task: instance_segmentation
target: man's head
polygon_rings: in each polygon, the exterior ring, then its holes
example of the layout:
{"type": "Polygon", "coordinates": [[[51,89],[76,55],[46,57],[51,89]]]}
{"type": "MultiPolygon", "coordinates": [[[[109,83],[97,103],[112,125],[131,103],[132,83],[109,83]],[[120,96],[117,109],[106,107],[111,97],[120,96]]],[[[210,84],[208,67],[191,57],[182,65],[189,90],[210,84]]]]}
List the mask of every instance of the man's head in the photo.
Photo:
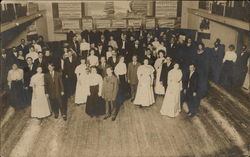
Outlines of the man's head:
{"type": "Polygon", "coordinates": [[[30,65],[33,63],[33,59],[30,57],[29,56],[26,60],[27,64],[30,65]]]}
{"type": "Polygon", "coordinates": [[[189,64],[189,70],[190,72],[194,72],[195,71],[195,67],[192,63],[190,66],[189,64]]]}

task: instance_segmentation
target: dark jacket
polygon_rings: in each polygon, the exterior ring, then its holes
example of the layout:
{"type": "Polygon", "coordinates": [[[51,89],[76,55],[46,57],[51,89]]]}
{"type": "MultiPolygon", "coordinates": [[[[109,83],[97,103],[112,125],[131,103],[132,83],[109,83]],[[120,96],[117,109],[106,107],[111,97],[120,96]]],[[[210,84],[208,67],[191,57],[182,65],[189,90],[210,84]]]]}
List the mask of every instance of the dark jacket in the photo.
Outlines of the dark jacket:
{"type": "Polygon", "coordinates": [[[169,67],[168,65],[167,67],[167,63],[163,63],[162,66],[162,68],[160,76],[160,80],[165,88],[167,87],[168,77],[168,75],[169,71],[173,69],[173,63],[170,63],[169,67]]]}
{"type": "Polygon", "coordinates": [[[61,99],[61,92],[64,92],[64,88],[62,80],[62,76],[61,73],[54,71],[54,77],[53,79],[50,73],[45,74],[45,93],[48,94],[50,99],[61,99]]]}
{"type": "Polygon", "coordinates": [[[193,92],[197,92],[198,87],[198,83],[199,77],[197,72],[196,71],[192,74],[191,78],[189,78],[190,72],[187,73],[183,78],[183,89],[185,89],[190,92],[193,93],[193,92]]]}

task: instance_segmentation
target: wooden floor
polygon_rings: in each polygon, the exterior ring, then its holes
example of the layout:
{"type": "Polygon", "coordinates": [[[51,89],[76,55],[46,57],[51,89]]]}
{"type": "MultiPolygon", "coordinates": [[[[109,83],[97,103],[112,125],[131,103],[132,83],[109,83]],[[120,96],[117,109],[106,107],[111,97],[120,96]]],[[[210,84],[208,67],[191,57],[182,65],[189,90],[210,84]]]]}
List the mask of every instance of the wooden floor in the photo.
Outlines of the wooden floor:
{"type": "Polygon", "coordinates": [[[66,122],[61,119],[56,119],[50,117],[41,121],[30,118],[30,108],[15,113],[2,128],[1,137],[1,155],[4,157],[194,157],[199,156],[240,157],[248,154],[242,147],[246,148],[250,138],[250,134],[249,126],[250,122],[249,115],[249,110],[240,113],[240,109],[232,108],[233,104],[225,97],[222,99],[217,97],[224,96],[214,89],[210,89],[208,98],[205,99],[207,106],[201,106],[198,116],[189,119],[183,111],[177,118],[169,118],[165,116],[161,116],[159,112],[163,98],[158,96],[156,104],[147,108],[140,108],[132,104],[128,101],[122,106],[116,121],[107,120],[103,120],[103,117],[97,118],[91,118],[86,115],[84,111],[85,106],[76,106],[70,101],[68,105],[68,119],[66,122]],[[219,124],[220,121],[227,120],[228,124],[219,124]],[[237,132],[230,132],[231,129],[237,132]]]}

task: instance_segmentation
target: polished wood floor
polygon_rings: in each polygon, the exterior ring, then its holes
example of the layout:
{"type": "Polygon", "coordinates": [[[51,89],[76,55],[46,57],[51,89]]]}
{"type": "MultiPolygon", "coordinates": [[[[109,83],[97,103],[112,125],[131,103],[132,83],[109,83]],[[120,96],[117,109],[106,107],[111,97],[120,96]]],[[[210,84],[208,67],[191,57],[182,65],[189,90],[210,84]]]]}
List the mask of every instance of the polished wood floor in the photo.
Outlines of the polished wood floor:
{"type": "Polygon", "coordinates": [[[163,98],[157,96],[157,102],[153,106],[145,108],[140,108],[132,104],[129,100],[122,106],[116,121],[107,120],[103,120],[103,117],[95,118],[91,118],[86,115],[84,111],[85,106],[74,106],[71,99],[68,105],[68,119],[65,123],[62,118],[56,119],[52,116],[44,120],[30,119],[30,108],[20,111],[16,111],[14,114],[2,128],[1,135],[1,155],[4,157],[197,157],[205,157],[209,156],[214,157],[218,156],[221,157],[236,157],[247,156],[248,152],[247,148],[250,140],[250,129],[249,131],[250,117],[249,106],[242,102],[248,110],[244,109],[228,99],[227,96],[219,92],[218,89],[212,88],[209,92],[208,97],[204,99],[198,115],[193,118],[189,118],[183,111],[177,118],[169,118],[165,116],[161,116],[159,112],[163,98]]]}

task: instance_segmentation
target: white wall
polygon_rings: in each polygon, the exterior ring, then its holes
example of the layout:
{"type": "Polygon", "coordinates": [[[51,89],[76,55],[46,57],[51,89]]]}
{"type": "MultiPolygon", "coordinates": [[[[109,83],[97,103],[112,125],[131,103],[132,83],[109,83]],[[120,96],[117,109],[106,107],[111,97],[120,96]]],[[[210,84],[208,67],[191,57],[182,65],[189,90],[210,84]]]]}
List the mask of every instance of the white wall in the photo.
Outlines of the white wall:
{"type": "Polygon", "coordinates": [[[199,3],[199,1],[182,1],[182,8],[181,23],[181,28],[185,29],[188,28],[188,20],[189,20],[188,16],[189,16],[188,12],[188,8],[197,9],[198,9],[199,3]]]}
{"type": "MultiPolygon", "coordinates": [[[[221,43],[225,44],[226,47],[228,47],[228,45],[233,44],[236,46],[237,46],[238,31],[237,30],[233,28],[210,20],[210,31],[211,35],[209,40],[207,39],[203,40],[204,44],[209,47],[212,47],[214,42],[217,38],[219,38],[221,39],[221,43]]],[[[189,14],[188,17],[188,23],[187,27],[190,29],[194,29],[199,30],[200,20],[201,17],[191,14],[189,14]]]]}

